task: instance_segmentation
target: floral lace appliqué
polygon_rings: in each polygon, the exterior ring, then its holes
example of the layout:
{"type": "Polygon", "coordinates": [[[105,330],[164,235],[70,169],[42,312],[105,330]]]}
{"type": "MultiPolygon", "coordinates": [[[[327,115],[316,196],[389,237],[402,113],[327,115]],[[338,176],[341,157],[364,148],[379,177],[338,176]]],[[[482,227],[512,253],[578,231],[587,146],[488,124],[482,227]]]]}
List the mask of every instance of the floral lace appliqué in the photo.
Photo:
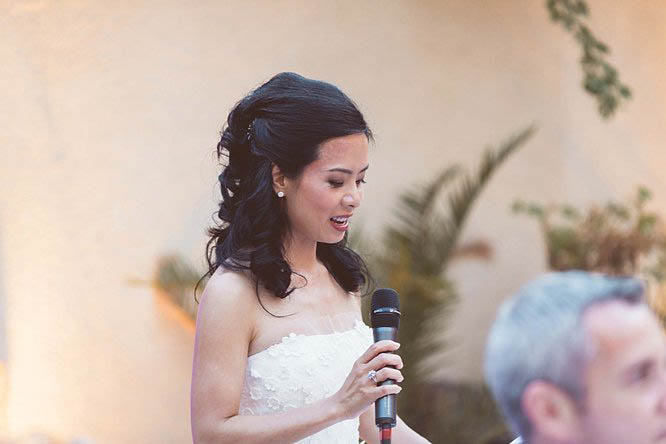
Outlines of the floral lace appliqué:
{"type": "MultiPolygon", "coordinates": [[[[355,361],[373,342],[371,329],[358,319],[353,329],[342,332],[316,335],[298,335],[293,333],[283,338],[282,341],[260,352],[248,357],[243,391],[241,397],[239,414],[254,415],[277,413],[304,406],[332,395],[337,392],[344,382],[355,361]]],[[[359,422],[356,418],[337,423],[299,442],[310,444],[357,444],[359,436],[358,431],[359,422]]]]}

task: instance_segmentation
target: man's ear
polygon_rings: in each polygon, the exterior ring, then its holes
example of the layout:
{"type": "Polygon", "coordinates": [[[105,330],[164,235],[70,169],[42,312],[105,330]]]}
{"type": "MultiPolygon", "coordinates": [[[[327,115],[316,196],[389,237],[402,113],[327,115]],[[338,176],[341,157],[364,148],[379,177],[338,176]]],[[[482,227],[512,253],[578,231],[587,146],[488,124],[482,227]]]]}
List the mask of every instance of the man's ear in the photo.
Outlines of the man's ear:
{"type": "Polygon", "coordinates": [[[272,182],[273,188],[275,193],[281,192],[286,193],[286,187],[287,178],[277,165],[273,164],[272,167],[272,182]]]}
{"type": "Polygon", "coordinates": [[[568,393],[551,383],[540,380],[536,380],[529,383],[523,392],[521,403],[522,410],[529,420],[532,426],[532,432],[534,436],[546,437],[559,442],[576,442],[580,426],[578,409],[575,402],[568,393]]]}

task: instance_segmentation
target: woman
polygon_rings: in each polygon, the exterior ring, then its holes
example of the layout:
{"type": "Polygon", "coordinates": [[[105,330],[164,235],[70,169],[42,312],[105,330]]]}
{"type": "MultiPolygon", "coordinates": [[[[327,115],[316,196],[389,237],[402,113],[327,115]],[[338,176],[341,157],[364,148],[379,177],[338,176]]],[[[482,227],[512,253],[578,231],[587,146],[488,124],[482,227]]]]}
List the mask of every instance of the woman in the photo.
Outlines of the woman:
{"type": "MultiPolygon", "coordinates": [[[[358,293],[369,279],[363,260],[345,245],[349,220],[361,202],[364,179],[368,166],[368,141],[373,137],[356,105],[335,86],[291,73],[280,73],[242,99],[230,113],[218,147],[218,157],[228,159],[219,180],[223,199],[218,212],[222,225],[209,229],[208,257],[210,278],[202,294],[197,321],[192,384],[192,423],[194,443],[260,442],[357,443],[359,436],[370,443],[378,442],[378,432],[374,422],[373,402],[383,395],[400,393],[399,385],[377,386],[384,379],[402,380],[400,357],[393,353],[400,345],[389,340],[372,344],[371,330],[361,322],[358,293]]],[[[393,434],[394,442],[427,442],[399,420],[393,434]]]]}

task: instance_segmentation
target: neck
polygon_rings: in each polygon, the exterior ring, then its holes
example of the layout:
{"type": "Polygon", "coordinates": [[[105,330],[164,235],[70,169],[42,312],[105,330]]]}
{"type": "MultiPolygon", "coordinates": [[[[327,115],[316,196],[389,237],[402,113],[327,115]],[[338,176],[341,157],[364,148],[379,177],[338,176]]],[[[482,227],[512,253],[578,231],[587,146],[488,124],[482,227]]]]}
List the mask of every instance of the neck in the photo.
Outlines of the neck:
{"type": "Polygon", "coordinates": [[[287,236],[287,237],[284,243],[284,250],[285,258],[290,265],[293,271],[306,274],[312,274],[319,265],[316,254],[317,242],[295,236],[287,236]]]}

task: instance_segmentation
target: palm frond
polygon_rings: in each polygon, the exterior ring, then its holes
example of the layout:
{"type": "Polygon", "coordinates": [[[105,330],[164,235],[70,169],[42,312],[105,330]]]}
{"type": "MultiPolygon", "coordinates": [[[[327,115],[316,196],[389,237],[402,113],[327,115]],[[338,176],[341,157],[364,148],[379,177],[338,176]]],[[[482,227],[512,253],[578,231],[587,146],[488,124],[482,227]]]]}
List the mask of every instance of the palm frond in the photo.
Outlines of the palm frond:
{"type": "Polygon", "coordinates": [[[457,188],[449,197],[448,202],[449,213],[446,220],[440,222],[441,229],[433,236],[439,252],[440,267],[442,271],[446,266],[458,241],[462,228],[474,202],[499,166],[503,164],[506,159],[519,148],[531,137],[535,130],[535,126],[530,126],[503,143],[497,151],[489,147],[485,152],[475,178],[465,174],[457,188]]]}
{"type": "MultiPolygon", "coordinates": [[[[417,381],[425,376],[423,371],[430,368],[428,357],[440,355],[446,344],[442,338],[447,316],[453,309],[457,300],[455,286],[446,277],[446,268],[452,258],[457,254],[460,235],[472,206],[494,173],[535,131],[534,127],[529,127],[502,144],[497,150],[487,149],[484,153],[476,173],[472,175],[463,171],[457,166],[446,168],[431,181],[407,191],[400,197],[394,216],[394,223],[385,228],[383,237],[385,249],[374,258],[374,267],[382,284],[394,288],[401,296],[401,317],[400,340],[404,345],[400,350],[404,360],[410,364],[404,368],[403,393],[400,398],[401,410],[406,412],[417,411],[419,386],[417,381]],[[443,211],[438,211],[438,202],[443,193],[447,197],[443,211]]],[[[478,257],[489,257],[491,250],[487,243],[476,241],[458,254],[470,253],[478,257]]],[[[410,414],[406,413],[405,420],[414,420],[410,414]]]]}
{"type": "Polygon", "coordinates": [[[489,259],[492,257],[493,249],[491,245],[486,241],[481,239],[468,241],[456,247],[449,260],[466,258],[489,259]]]}
{"type": "Polygon", "coordinates": [[[445,169],[433,180],[423,185],[418,186],[411,190],[406,191],[399,199],[398,207],[395,213],[396,224],[388,229],[385,238],[392,243],[409,243],[417,252],[428,239],[428,227],[436,198],[443,189],[461,174],[461,168],[455,165],[445,169]]]}

